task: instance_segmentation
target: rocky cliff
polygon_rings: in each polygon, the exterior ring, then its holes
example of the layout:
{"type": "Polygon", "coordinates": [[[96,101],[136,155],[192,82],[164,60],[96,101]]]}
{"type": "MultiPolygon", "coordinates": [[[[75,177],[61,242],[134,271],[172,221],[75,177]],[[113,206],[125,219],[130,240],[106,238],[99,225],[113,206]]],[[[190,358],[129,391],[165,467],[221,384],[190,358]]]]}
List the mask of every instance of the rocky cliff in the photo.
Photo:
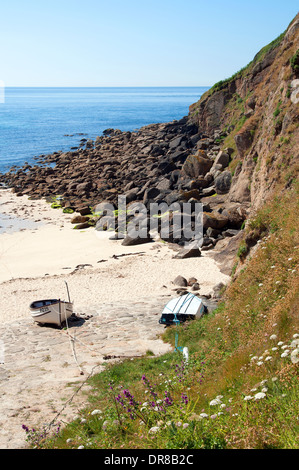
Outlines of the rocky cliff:
{"type": "MultiPolygon", "coordinates": [[[[35,166],[27,165],[21,168],[13,168],[4,175],[0,175],[0,182],[12,187],[17,194],[27,194],[35,198],[43,197],[54,198],[60,195],[60,203],[64,210],[77,212],[86,217],[85,227],[95,224],[97,220],[91,216],[93,208],[100,202],[107,201],[117,206],[118,195],[126,195],[128,206],[136,201],[142,202],[148,209],[150,202],[165,203],[202,202],[204,209],[204,237],[203,250],[229,245],[227,239],[239,240],[245,219],[252,215],[274,192],[289,190],[298,174],[299,137],[298,132],[299,82],[299,15],[297,15],[283,34],[261,50],[247,66],[230,78],[217,83],[196,103],[190,106],[190,114],[179,121],[150,125],[133,132],[108,129],[93,142],[82,139],[80,147],[69,152],[41,156],[35,166]]],[[[167,240],[180,243],[182,239],[177,240],[171,232],[167,240]]],[[[235,254],[235,246],[230,253],[235,254]]]]}
{"type": "Polygon", "coordinates": [[[260,51],[249,64],[233,76],[216,84],[196,103],[190,106],[189,122],[194,123],[204,132],[213,137],[218,137],[221,148],[230,147],[230,161],[227,169],[232,175],[231,187],[227,195],[227,201],[250,204],[251,211],[258,208],[277,190],[278,184],[286,188],[292,183],[298,173],[299,139],[298,129],[299,103],[299,13],[283,34],[260,51]]]}

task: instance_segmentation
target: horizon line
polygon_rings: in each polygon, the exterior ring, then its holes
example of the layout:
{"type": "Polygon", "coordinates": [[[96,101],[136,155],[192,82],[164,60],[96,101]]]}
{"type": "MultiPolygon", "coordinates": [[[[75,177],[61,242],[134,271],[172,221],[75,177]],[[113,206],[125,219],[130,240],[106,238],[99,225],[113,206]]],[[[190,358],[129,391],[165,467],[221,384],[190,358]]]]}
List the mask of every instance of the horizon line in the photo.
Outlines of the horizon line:
{"type": "Polygon", "coordinates": [[[135,85],[125,86],[120,85],[106,86],[108,85],[103,86],[99,85],[87,86],[82,85],[78,86],[73,85],[69,86],[63,85],[62,86],[58,85],[52,86],[54,85],[48,86],[50,85],[40,85],[36,86],[32,85],[27,86],[25,85],[18,85],[6,86],[4,81],[5,88],[208,88],[214,85],[162,85],[164,86],[156,85],[143,85],[133,86],[135,85]]]}

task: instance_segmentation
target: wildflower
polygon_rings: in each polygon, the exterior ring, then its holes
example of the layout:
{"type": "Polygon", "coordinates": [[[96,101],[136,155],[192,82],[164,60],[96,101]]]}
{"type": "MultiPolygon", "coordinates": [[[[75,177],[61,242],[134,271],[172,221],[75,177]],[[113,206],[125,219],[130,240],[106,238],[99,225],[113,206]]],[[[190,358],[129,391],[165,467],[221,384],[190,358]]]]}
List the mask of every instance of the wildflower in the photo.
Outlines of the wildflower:
{"type": "Polygon", "coordinates": [[[281,355],[282,358],[285,357],[289,356],[288,355],[289,350],[288,352],[288,350],[283,353],[281,355]]]}
{"type": "Polygon", "coordinates": [[[219,405],[221,404],[221,400],[218,398],[217,398],[213,400],[208,404],[211,406],[219,405]]]}
{"type": "Polygon", "coordinates": [[[275,351],[279,349],[277,347],[273,347],[272,350],[273,351],[275,351]]]}
{"type": "Polygon", "coordinates": [[[264,387],[261,391],[261,392],[266,393],[268,391],[267,387],[264,387]]]}
{"type": "Polygon", "coordinates": [[[159,426],[155,426],[151,428],[150,427],[149,433],[153,434],[157,433],[160,429],[160,428],[159,426]]]}
{"type": "Polygon", "coordinates": [[[293,335],[293,338],[299,338],[299,333],[298,335],[297,333],[293,335]]]}
{"type": "Polygon", "coordinates": [[[188,423],[184,423],[183,425],[183,429],[185,429],[190,426],[189,425],[188,423]]]}
{"type": "Polygon", "coordinates": [[[214,414],[209,417],[212,419],[216,419],[217,418],[217,414],[214,414]]]}
{"type": "Polygon", "coordinates": [[[272,359],[272,357],[271,356],[267,356],[265,359],[265,361],[271,361],[272,359]]]}
{"type": "Polygon", "coordinates": [[[96,409],[92,411],[91,414],[92,415],[102,414],[102,411],[98,409],[96,409]]]}
{"type": "Polygon", "coordinates": [[[199,415],[201,419],[208,418],[209,417],[208,414],[204,413],[202,413],[199,415]]]}
{"type": "Polygon", "coordinates": [[[251,361],[257,360],[259,358],[257,356],[253,356],[251,359],[251,361]]]}
{"type": "Polygon", "coordinates": [[[78,449],[84,449],[84,446],[82,445],[77,448],[78,449]]]}
{"type": "Polygon", "coordinates": [[[273,377],[272,380],[272,382],[274,382],[278,380],[278,378],[277,377],[273,377]]]}
{"type": "Polygon", "coordinates": [[[291,361],[294,365],[295,364],[299,362],[299,356],[298,358],[299,353],[299,349],[294,349],[291,354],[291,361]]]}
{"type": "Polygon", "coordinates": [[[284,344],[283,341],[279,341],[277,344],[278,346],[282,346],[284,344]]]}
{"type": "Polygon", "coordinates": [[[244,401],[247,401],[253,399],[253,397],[249,395],[244,397],[244,401]]]}
{"type": "Polygon", "coordinates": [[[263,361],[258,361],[260,362],[257,362],[258,367],[259,366],[263,365],[263,361]]]}
{"type": "Polygon", "coordinates": [[[274,334],[270,336],[271,341],[272,340],[276,340],[277,339],[277,335],[274,334]]]}
{"type": "Polygon", "coordinates": [[[261,392],[257,393],[254,397],[255,400],[258,400],[266,397],[266,394],[264,392],[261,392]]]}

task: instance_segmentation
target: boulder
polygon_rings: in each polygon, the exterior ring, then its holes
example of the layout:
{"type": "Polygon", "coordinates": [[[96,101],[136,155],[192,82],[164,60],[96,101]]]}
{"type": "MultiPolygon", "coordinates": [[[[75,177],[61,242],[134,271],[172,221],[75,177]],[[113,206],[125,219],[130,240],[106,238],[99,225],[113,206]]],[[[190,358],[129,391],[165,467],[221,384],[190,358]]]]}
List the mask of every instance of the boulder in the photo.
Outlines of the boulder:
{"type": "Polygon", "coordinates": [[[228,222],[228,218],[217,212],[214,211],[210,213],[204,212],[203,215],[203,227],[204,229],[208,229],[210,227],[217,230],[220,230],[226,226],[228,222]]]}
{"type": "Polygon", "coordinates": [[[184,277],[179,275],[179,276],[176,277],[173,282],[175,283],[173,284],[180,286],[180,287],[184,287],[188,286],[188,282],[187,281],[184,277]]]}
{"type": "Polygon", "coordinates": [[[217,194],[225,194],[229,192],[231,186],[232,176],[230,172],[231,171],[225,171],[216,177],[214,183],[217,194]]]}
{"type": "Polygon", "coordinates": [[[79,224],[87,222],[89,219],[90,218],[86,216],[76,215],[71,219],[71,223],[74,224],[79,224]]]}
{"type": "Polygon", "coordinates": [[[205,152],[201,153],[205,156],[199,155],[190,155],[186,160],[182,168],[182,172],[186,175],[192,178],[198,178],[199,176],[203,176],[210,171],[211,168],[213,164],[213,161],[207,158],[205,152]]]}
{"type": "Polygon", "coordinates": [[[199,248],[182,248],[177,254],[173,256],[173,258],[178,259],[183,259],[195,257],[199,257],[201,256],[201,252],[199,248]]]}
{"type": "Polygon", "coordinates": [[[215,160],[214,163],[215,165],[218,164],[222,165],[223,168],[227,167],[229,164],[230,158],[229,154],[222,151],[220,151],[217,155],[215,160]]]}
{"type": "Polygon", "coordinates": [[[124,246],[129,246],[143,244],[148,243],[152,241],[151,237],[149,236],[145,238],[135,237],[137,238],[132,238],[129,236],[127,236],[123,239],[122,244],[124,246]]]}

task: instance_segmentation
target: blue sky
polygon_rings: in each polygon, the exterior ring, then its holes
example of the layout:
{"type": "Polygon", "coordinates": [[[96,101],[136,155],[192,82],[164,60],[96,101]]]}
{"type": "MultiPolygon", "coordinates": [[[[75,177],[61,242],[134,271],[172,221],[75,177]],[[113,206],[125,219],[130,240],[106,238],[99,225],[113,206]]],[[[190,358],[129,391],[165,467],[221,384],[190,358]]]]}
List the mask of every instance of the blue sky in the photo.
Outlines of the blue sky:
{"type": "Polygon", "coordinates": [[[0,29],[0,79],[8,86],[209,86],[220,80],[230,76],[248,63],[258,51],[284,31],[298,11],[298,0],[253,0],[249,1],[217,0],[212,1],[194,0],[54,0],[47,2],[39,0],[3,0],[0,7],[1,24],[0,29]]]}

